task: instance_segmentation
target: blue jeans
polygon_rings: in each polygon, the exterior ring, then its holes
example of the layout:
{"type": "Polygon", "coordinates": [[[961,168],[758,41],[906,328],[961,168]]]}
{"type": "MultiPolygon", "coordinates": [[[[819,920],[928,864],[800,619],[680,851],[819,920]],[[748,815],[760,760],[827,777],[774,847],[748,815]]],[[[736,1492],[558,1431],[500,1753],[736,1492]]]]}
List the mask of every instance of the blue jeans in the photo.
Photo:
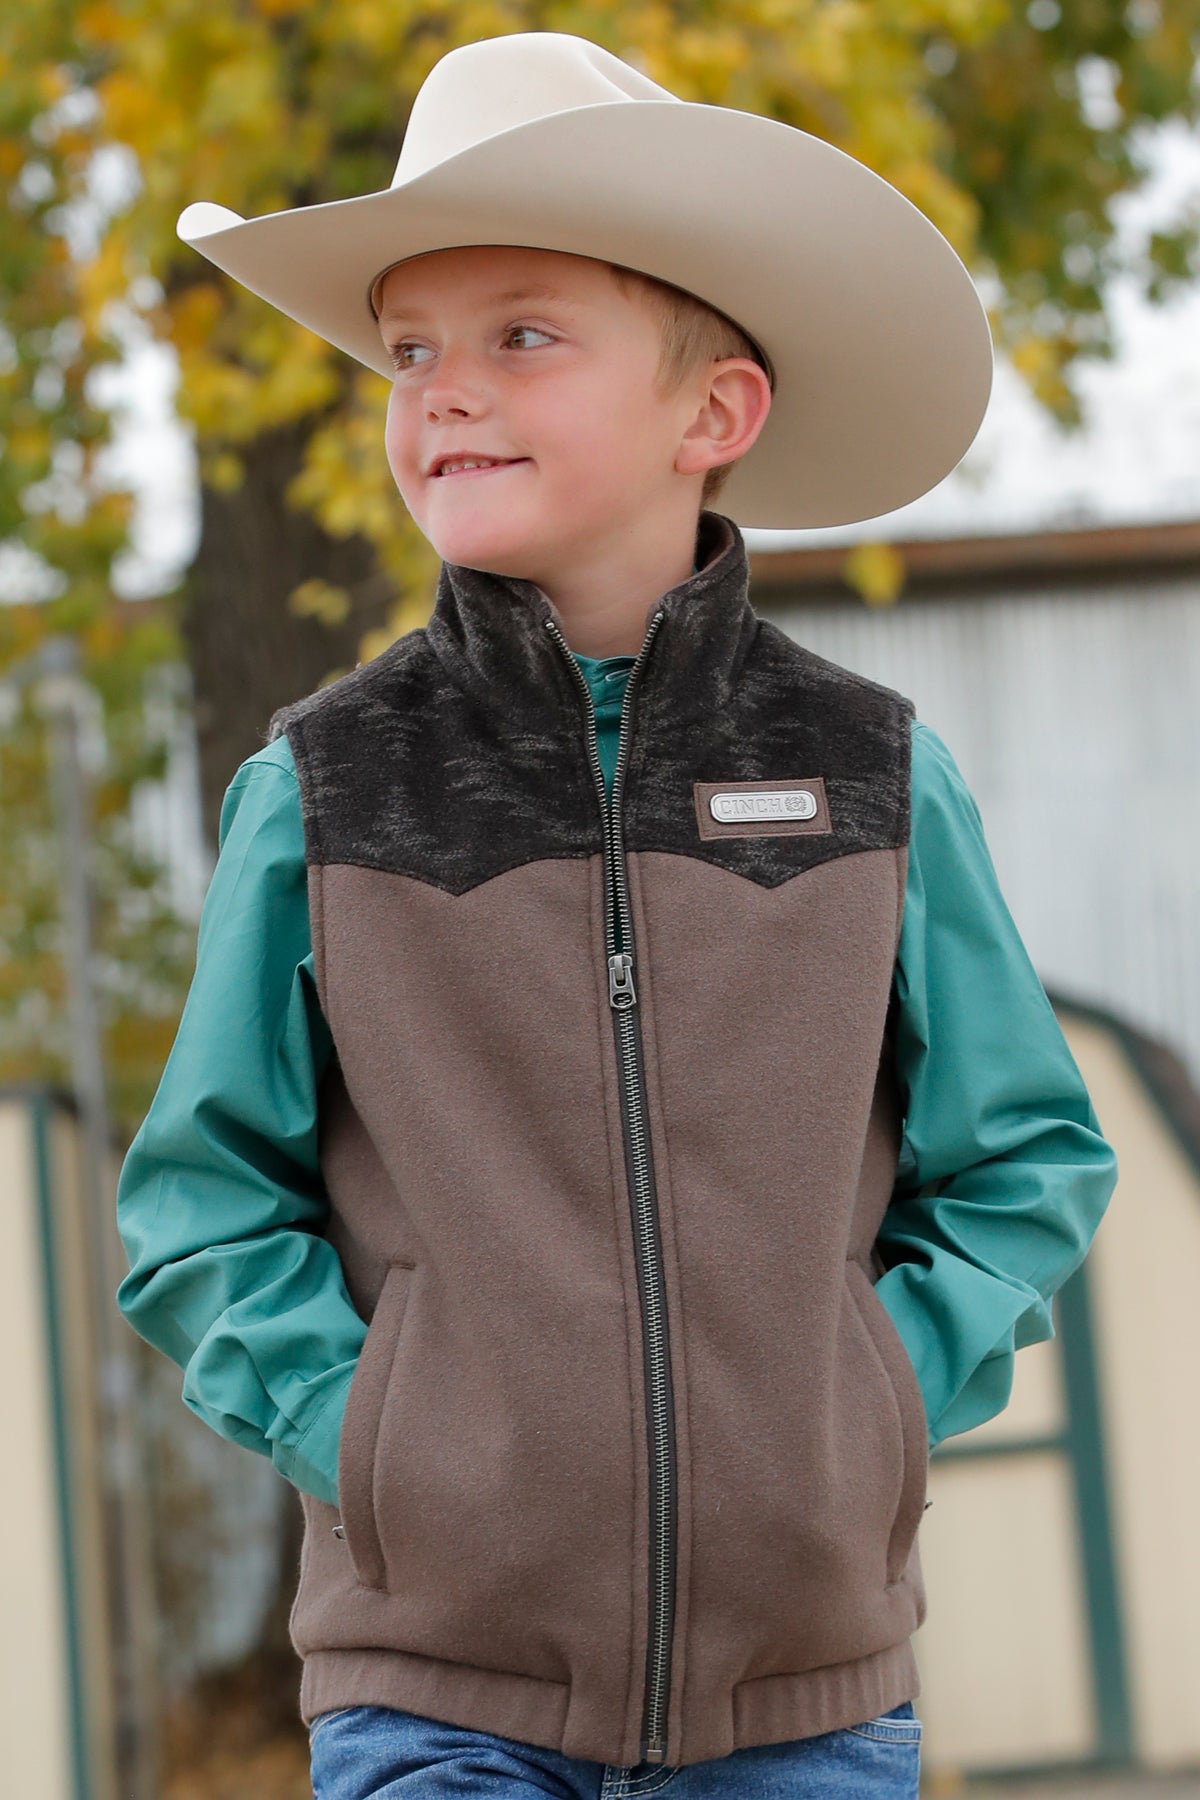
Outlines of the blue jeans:
{"type": "Polygon", "coordinates": [[[624,1767],[565,1756],[558,1752],[375,1704],[323,1712],[314,1719],[309,1732],[313,1800],[483,1800],[525,1800],[538,1794],[560,1800],[633,1800],[667,1791],[674,1800],[918,1800],[922,1725],[909,1700],[877,1718],[808,1738],[740,1749],[722,1757],[682,1767],[645,1764],[624,1767]]]}

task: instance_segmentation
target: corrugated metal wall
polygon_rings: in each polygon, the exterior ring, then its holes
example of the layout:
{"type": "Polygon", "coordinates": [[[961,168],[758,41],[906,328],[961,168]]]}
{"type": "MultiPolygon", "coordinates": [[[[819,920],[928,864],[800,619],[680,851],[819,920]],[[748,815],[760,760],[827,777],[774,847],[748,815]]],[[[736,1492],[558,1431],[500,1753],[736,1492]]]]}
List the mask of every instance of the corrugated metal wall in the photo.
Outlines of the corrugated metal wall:
{"type": "Polygon", "coordinates": [[[1200,1083],[1200,575],[1125,585],[1118,580],[1081,589],[937,600],[901,597],[892,607],[786,607],[765,585],[754,592],[755,608],[813,651],[905,692],[951,750],[977,801],[1002,888],[1043,983],[1087,1002],[1110,1007],[1183,1053],[1200,1083]]]}

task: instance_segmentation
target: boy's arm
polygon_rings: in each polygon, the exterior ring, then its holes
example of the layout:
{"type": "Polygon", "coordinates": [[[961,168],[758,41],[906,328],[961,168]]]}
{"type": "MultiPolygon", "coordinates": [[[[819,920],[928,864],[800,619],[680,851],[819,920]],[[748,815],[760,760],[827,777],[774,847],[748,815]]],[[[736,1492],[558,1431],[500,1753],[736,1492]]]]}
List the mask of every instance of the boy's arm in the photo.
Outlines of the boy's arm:
{"type": "Polygon", "coordinates": [[[977,806],[947,747],[927,725],[913,721],[913,807],[908,876],[894,984],[895,1054],[906,1110],[897,1182],[876,1243],[886,1268],[876,1288],[908,1350],[926,1400],[931,1447],[1001,1412],[1010,1397],[1016,1349],[1055,1336],[1049,1300],[1082,1261],[1116,1184],[1116,1155],[1102,1135],[1084,1082],[998,886],[977,806]]]}
{"type": "Polygon", "coordinates": [[[285,737],[243,762],[224,796],[219,827],[219,855],[200,918],[195,972],[172,1049],[153,1102],[123,1162],[117,1193],[117,1223],[131,1267],[117,1292],[117,1305],[133,1329],[184,1369],[183,1400],[218,1433],[270,1458],[289,1481],[322,1499],[337,1504],[337,1450],[343,1406],[367,1328],[348,1295],[338,1252],[321,1234],[330,1210],[317,1155],[317,1086],[333,1047],[313,981],[302,824],[295,773],[285,737]]]}

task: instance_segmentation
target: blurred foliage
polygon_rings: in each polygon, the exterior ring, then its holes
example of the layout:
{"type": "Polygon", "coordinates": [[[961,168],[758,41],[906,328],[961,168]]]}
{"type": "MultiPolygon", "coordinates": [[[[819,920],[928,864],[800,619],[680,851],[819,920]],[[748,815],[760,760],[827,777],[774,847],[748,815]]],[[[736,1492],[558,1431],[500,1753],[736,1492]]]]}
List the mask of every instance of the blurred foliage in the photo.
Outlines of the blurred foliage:
{"type": "MultiPolygon", "coordinates": [[[[141,683],[155,664],[182,658],[171,595],[150,618],[120,604],[115,576],[128,540],[132,500],[105,466],[112,421],[92,380],[138,330],[173,346],[181,365],[177,409],[194,431],[202,481],[235,492],[258,436],[272,427],[303,420],[306,454],[287,496],[336,538],[358,533],[372,544],[396,602],[359,647],[364,659],[426,617],[435,559],[400,504],[381,448],[388,384],[216,271],[175,236],[176,215],[192,199],[213,199],[247,216],[379,190],[390,183],[412,97],[437,58],[457,44],[520,29],[576,31],[607,46],[686,99],[762,112],[824,137],[885,176],[935,221],[988,291],[993,332],[1039,401],[1068,428],[1080,419],[1071,373],[1083,359],[1113,354],[1105,287],[1120,265],[1158,302],[1196,272],[1197,212],[1158,224],[1130,253],[1118,249],[1108,203],[1139,186],[1147,171],[1146,126],[1197,117],[1195,69],[1200,0],[1032,0],[1023,10],[992,0],[638,0],[613,4],[424,0],[9,0],[0,14],[0,450],[0,580],[29,602],[0,610],[0,671],[48,631],[73,632],[102,703],[107,760],[98,780],[96,865],[109,1046],[120,1113],[136,1118],[173,1030],[189,960],[157,871],[136,851],[126,820],[135,783],[161,773],[164,751],[142,718],[141,683]]],[[[0,1077],[65,1075],[57,910],[41,723],[24,701],[4,723],[0,759],[0,1077]]],[[[869,604],[888,604],[903,580],[887,545],[862,545],[847,560],[847,576],[869,604]]],[[[329,624],[346,618],[351,596],[315,572],[290,597],[295,616],[329,624]]]]}
{"type": "MultiPolygon", "coordinates": [[[[179,712],[173,634],[139,608],[93,605],[72,623],[80,659],[80,673],[94,702],[80,732],[80,753],[90,783],[94,932],[100,953],[93,964],[106,1031],[111,1102],[117,1119],[131,1122],[140,1115],[161,1073],[175,1030],[181,998],[194,963],[194,932],[174,906],[166,867],[136,833],[129,801],[137,782],[159,782],[165,772],[170,730],[179,712]]],[[[48,635],[46,608],[26,603],[0,606],[0,688],[6,700],[0,716],[0,1082],[42,1078],[69,1083],[70,1050],[62,894],[63,860],[55,809],[51,738],[37,697],[36,654],[48,635]],[[18,666],[30,679],[4,681],[18,666]]],[[[49,602],[62,620],[63,603],[49,602]]]]}
{"type": "Polygon", "coordinates": [[[881,606],[891,604],[901,591],[905,575],[905,566],[902,554],[888,543],[864,540],[853,545],[846,553],[842,562],[842,573],[868,606],[881,606]]]}

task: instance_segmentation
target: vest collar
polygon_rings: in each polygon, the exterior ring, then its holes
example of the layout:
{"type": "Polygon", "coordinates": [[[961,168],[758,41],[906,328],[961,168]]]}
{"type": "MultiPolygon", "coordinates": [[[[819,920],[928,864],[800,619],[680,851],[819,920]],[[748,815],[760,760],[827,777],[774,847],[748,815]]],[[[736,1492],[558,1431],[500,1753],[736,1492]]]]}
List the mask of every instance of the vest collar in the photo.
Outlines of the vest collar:
{"type": "MultiPolygon", "coordinates": [[[[515,729],[579,730],[579,687],[546,623],[552,619],[570,642],[563,619],[549,597],[531,581],[442,562],[433,612],[425,629],[428,642],[453,681],[487,707],[507,715],[515,729]]],[[[651,603],[645,613],[644,629],[657,609],[665,611],[640,680],[637,709],[653,708],[659,725],[709,714],[724,705],[759,622],[750,602],[748,559],[742,535],[734,520],[706,509],[700,516],[695,547],[699,570],[651,603]]]]}

